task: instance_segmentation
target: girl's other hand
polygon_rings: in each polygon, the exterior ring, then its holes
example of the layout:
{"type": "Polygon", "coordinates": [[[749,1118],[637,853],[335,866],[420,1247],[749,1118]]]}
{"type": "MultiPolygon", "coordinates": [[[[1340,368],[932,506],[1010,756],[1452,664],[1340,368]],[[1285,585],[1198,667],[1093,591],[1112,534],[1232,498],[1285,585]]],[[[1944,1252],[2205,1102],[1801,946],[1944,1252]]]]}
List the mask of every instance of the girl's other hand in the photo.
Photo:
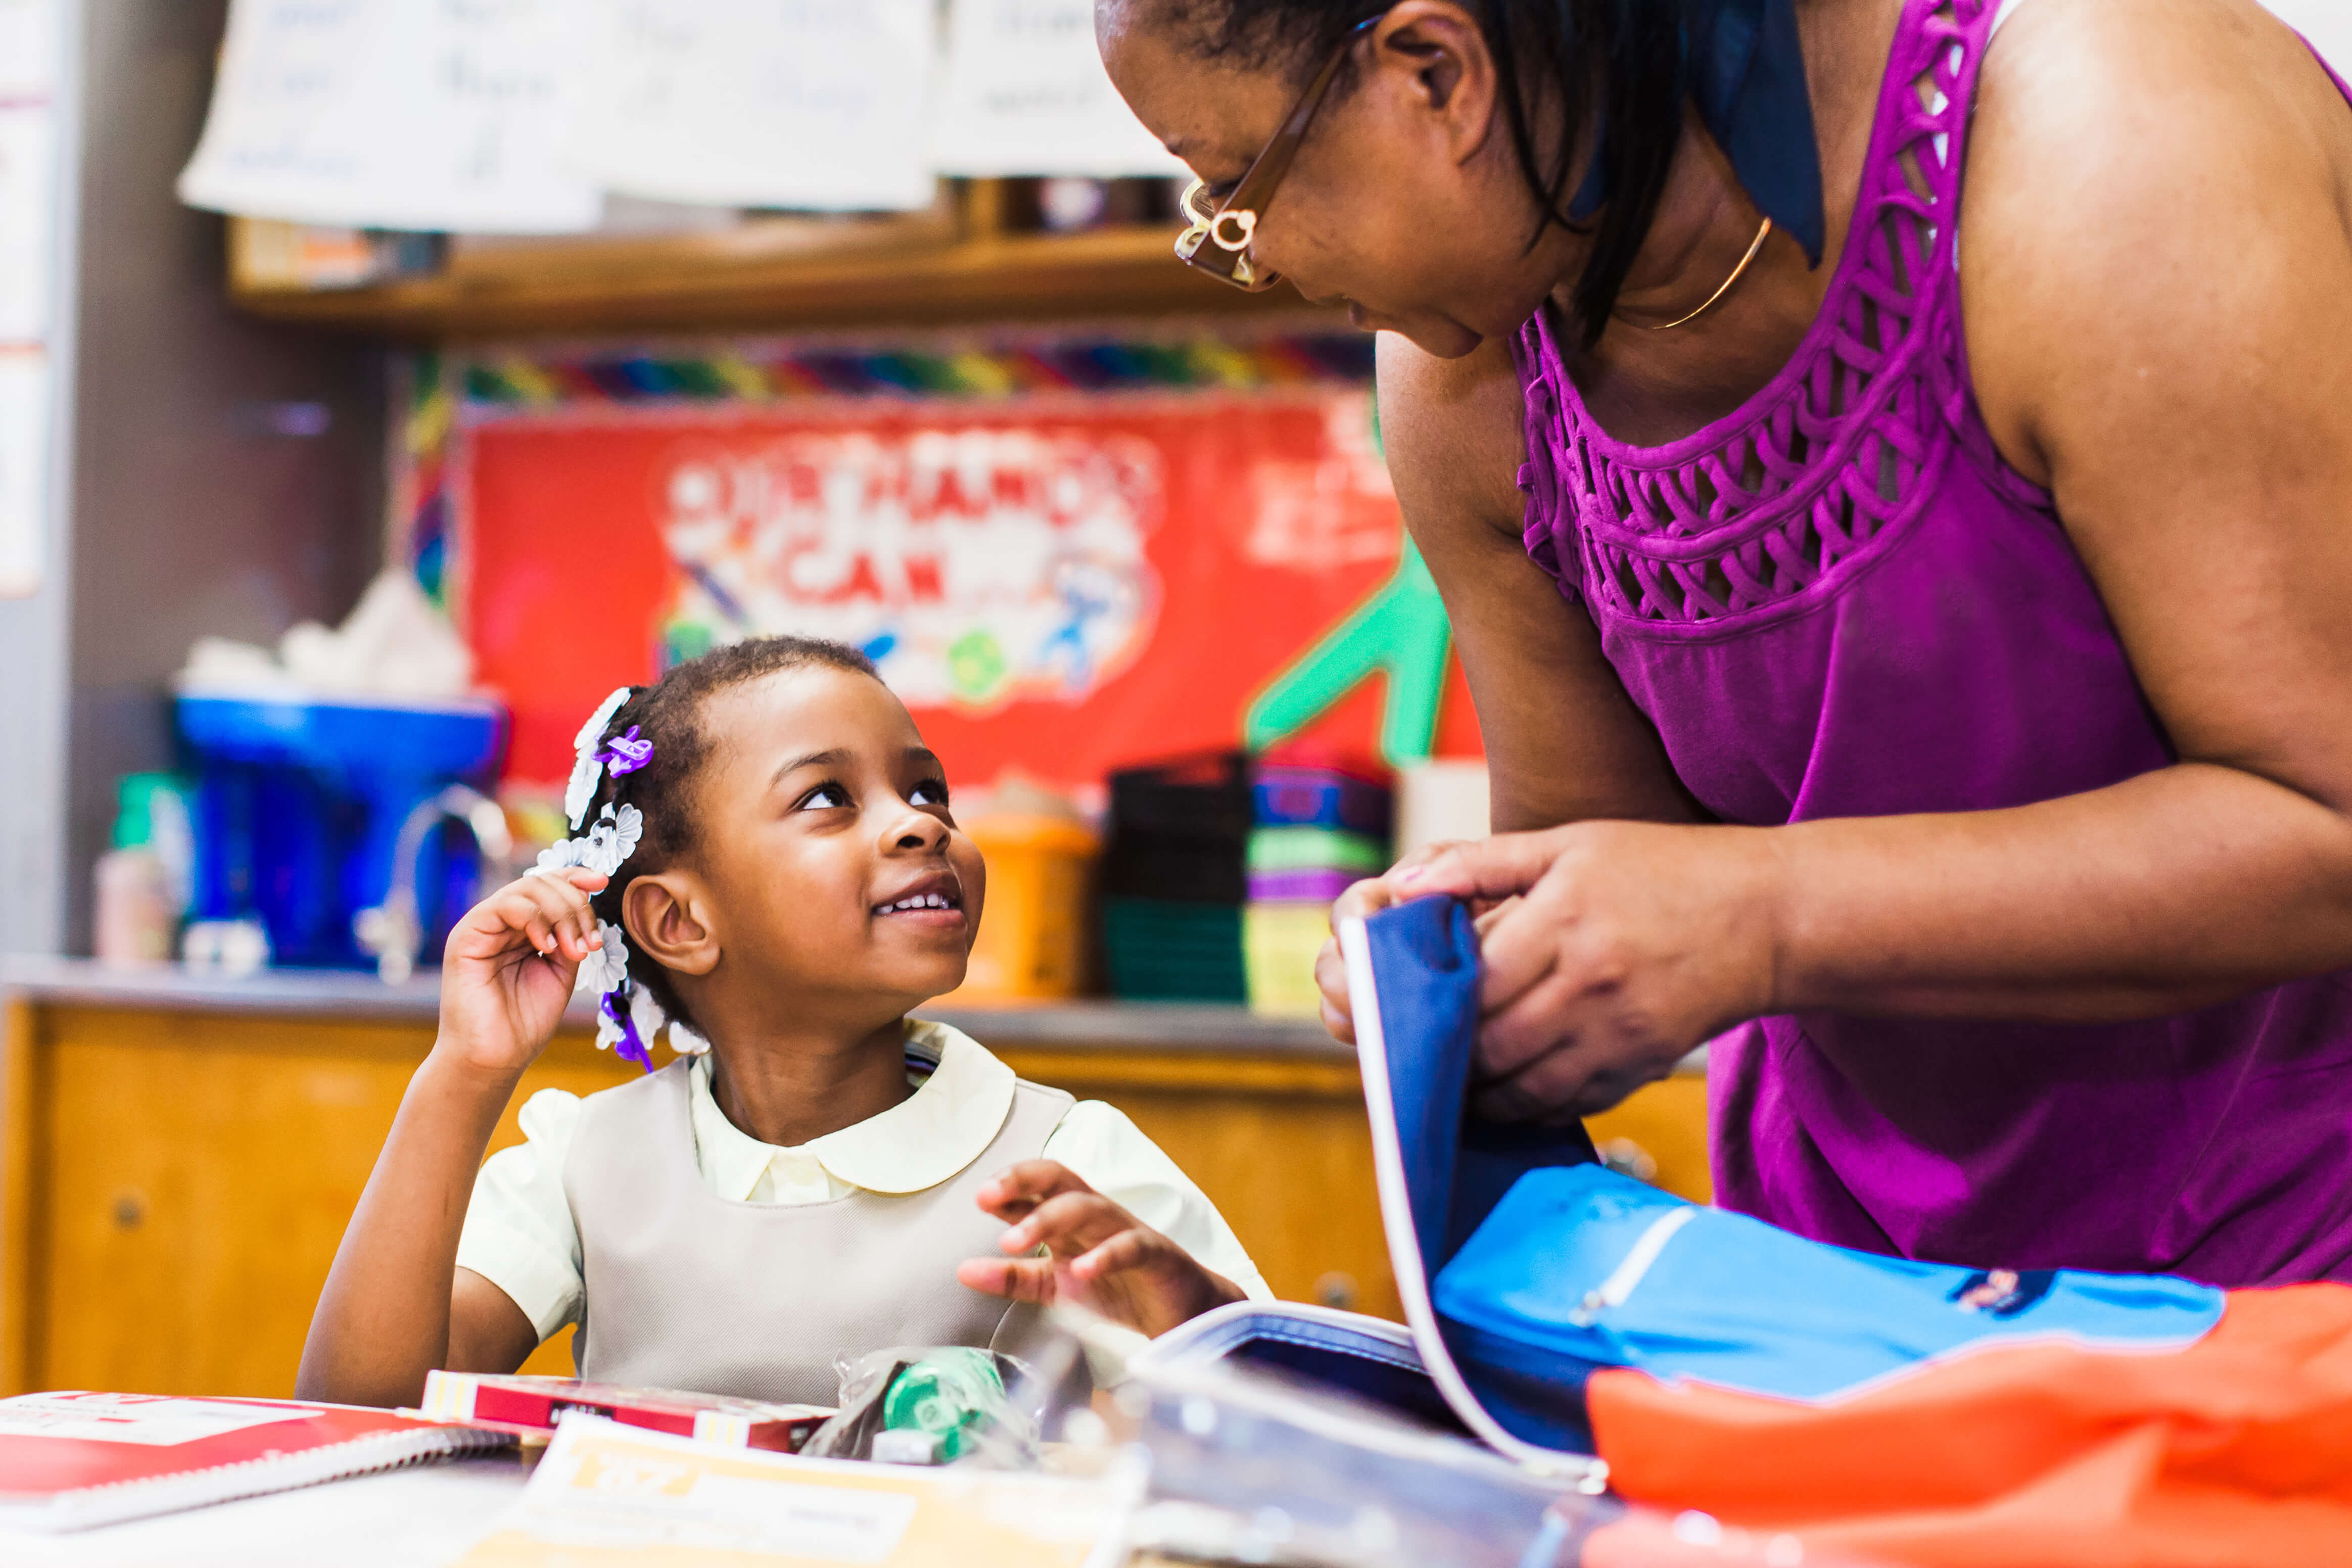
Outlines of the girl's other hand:
{"type": "Polygon", "coordinates": [[[451,931],[444,954],[438,1053],[476,1072],[515,1078],[546,1048],[560,1022],[582,964],[604,946],[589,898],[606,885],[605,876],[572,867],[558,873],[528,873],[480,901],[451,931]]]}
{"type": "Polygon", "coordinates": [[[1015,1165],[981,1187],[977,1199],[984,1210],[1013,1224],[1001,1240],[1007,1260],[975,1259],[960,1265],[957,1277],[966,1287],[1022,1301],[1075,1301],[1152,1337],[1215,1307],[1245,1298],[1238,1286],[1202,1267],[1172,1240],[1143,1225],[1057,1162],[1037,1159],[1015,1165]],[[1046,1257],[1017,1256],[1034,1252],[1043,1245],[1046,1257]]]}

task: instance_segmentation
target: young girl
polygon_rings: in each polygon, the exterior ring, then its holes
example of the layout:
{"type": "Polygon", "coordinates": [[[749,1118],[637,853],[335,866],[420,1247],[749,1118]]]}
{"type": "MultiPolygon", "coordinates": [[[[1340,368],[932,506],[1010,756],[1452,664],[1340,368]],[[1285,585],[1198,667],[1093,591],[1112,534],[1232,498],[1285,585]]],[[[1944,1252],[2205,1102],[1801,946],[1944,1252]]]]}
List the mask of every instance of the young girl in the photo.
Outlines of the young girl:
{"type": "Polygon", "coordinates": [[[583,731],[568,805],[576,834],[468,914],[446,944],[438,1040],[414,1078],[321,1292],[297,1384],[302,1396],[365,1404],[415,1403],[430,1368],[507,1372],[568,1322],[584,1378],[831,1405],[836,1356],[901,1344],[988,1344],[1016,1303],[1075,1294],[1147,1333],[1266,1288],[1221,1217],[1165,1155],[1113,1108],[1024,1082],[966,1035],[906,1014],[961,983],[983,903],[982,859],[952,821],[939,762],[863,654],[834,643],[778,637],[736,644],[676,668],[653,687],[618,691],[583,731]],[[543,1091],[520,1113],[528,1142],[482,1162],[483,1149],[521,1073],[551,1040],[578,977],[601,994],[599,1041],[638,1061],[666,1022],[681,1058],[643,1080],[585,1098],[543,1091]]]}

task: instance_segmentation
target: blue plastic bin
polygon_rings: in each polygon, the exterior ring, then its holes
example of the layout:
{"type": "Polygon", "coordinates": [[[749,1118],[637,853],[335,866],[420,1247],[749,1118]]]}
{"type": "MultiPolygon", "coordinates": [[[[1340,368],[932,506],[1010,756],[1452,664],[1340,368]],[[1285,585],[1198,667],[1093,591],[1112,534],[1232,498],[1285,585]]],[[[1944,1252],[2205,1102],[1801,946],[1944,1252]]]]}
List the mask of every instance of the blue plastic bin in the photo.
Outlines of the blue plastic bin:
{"type": "MultiPolygon", "coordinates": [[[[454,781],[488,785],[504,749],[507,725],[504,708],[487,700],[395,706],[186,695],[177,700],[178,729],[194,756],[198,781],[194,815],[196,858],[190,917],[201,920],[259,916],[269,935],[274,963],[303,966],[370,967],[352,937],[355,913],[383,904],[392,883],[394,844],[408,812],[454,781]]],[[[475,894],[477,858],[465,828],[453,822],[431,837],[419,859],[417,897],[429,956],[475,894]]]]}

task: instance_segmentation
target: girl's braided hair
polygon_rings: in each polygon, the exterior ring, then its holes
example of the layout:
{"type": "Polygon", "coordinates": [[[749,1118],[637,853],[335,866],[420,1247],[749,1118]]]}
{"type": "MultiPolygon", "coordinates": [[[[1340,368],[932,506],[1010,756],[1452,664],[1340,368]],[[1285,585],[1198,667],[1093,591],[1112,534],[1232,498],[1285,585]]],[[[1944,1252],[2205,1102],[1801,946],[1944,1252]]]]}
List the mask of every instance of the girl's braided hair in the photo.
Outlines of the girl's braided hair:
{"type": "MultiPolygon", "coordinates": [[[[582,820],[593,822],[606,806],[634,805],[642,815],[643,837],[591,904],[599,920],[623,928],[622,911],[626,890],[638,876],[666,869],[696,848],[697,833],[690,802],[693,782],[712,748],[712,739],[701,724],[701,712],[710,696],[730,687],[797,668],[825,667],[879,678],[873,660],[851,645],[820,639],[779,634],[734,643],[673,667],[650,685],[635,687],[595,737],[599,747],[635,729],[640,740],[651,743],[651,755],[641,768],[617,775],[606,768],[582,820]]],[[[699,1030],[665,967],[632,942],[628,960],[629,977],[650,993],[669,1019],[699,1030]]]]}

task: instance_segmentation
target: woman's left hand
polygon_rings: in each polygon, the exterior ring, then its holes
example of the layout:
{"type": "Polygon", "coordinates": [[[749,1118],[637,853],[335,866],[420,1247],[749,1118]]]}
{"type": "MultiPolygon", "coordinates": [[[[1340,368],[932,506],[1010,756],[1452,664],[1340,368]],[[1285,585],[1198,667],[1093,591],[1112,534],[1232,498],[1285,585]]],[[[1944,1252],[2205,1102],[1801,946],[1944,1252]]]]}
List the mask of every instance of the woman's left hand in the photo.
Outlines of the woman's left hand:
{"type": "Polygon", "coordinates": [[[1013,1223],[1000,1243],[1008,1254],[1034,1254],[1042,1245],[1047,1255],[971,1260],[960,1266],[957,1278],[967,1287],[1019,1301],[1047,1303],[1065,1299],[1081,1301],[1107,1316],[1153,1337],[1201,1313],[1245,1297],[1238,1286],[1202,1266],[1172,1240],[1138,1220],[1058,1162],[1038,1159],[1017,1164],[982,1186],[977,1198],[984,1211],[1013,1223]]]}
{"type": "Polygon", "coordinates": [[[1481,1114],[1506,1120],[1561,1120],[1605,1110],[1644,1083],[1665,1076],[1683,1054],[1733,1024],[1773,1009],[1777,948],[1777,843],[1769,829],[1591,821],[1460,844],[1387,879],[1397,899],[1443,893],[1468,900],[1505,901],[1482,916],[1482,1023],[1473,1101],[1481,1114]]]}

